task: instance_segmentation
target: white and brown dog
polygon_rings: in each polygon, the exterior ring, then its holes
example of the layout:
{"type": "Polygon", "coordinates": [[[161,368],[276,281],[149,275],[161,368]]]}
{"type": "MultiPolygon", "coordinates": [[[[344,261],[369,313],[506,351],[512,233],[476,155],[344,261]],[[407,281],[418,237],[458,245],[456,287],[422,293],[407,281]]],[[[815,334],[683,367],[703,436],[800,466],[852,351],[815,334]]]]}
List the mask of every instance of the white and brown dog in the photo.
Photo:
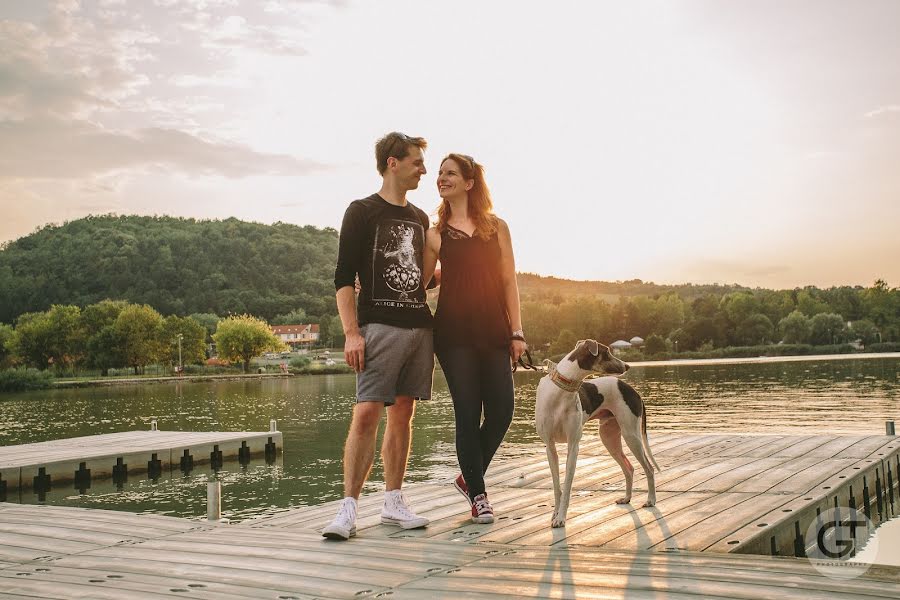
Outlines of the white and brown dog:
{"type": "Polygon", "coordinates": [[[584,381],[591,375],[624,374],[630,366],[612,355],[608,347],[593,340],[583,340],[558,364],[550,363],[549,373],[540,380],[537,389],[535,416],[537,432],[545,444],[553,482],[555,508],[551,523],[553,527],[562,527],[565,523],[584,424],[591,420],[599,421],[599,435],[609,454],[621,466],[626,482],[625,496],[616,503],[629,503],[632,495],[633,467],[623,452],[622,437],[644,470],[648,484],[648,497],[644,506],[653,506],[656,500],[654,472],[649,463],[660,470],[650,451],[646,430],[646,412],[641,397],[630,385],[615,377],[601,377],[584,381]],[[559,460],[556,444],[560,442],[568,444],[564,485],[560,488],[559,460]]]}

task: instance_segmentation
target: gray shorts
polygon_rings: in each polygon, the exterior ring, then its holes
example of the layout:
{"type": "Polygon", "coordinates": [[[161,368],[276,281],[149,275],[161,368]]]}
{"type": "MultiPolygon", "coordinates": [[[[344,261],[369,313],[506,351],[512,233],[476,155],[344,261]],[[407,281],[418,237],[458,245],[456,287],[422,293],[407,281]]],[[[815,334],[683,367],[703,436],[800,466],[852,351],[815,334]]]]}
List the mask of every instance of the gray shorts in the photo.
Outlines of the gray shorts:
{"type": "Polygon", "coordinates": [[[390,405],[394,404],[396,396],[409,396],[421,399],[431,399],[434,364],[433,337],[431,328],[405,328],[377,323],[370,323],[359,327],[365,341],[364,371],[357,373],[357,402],[376,401],[390,405]]]}

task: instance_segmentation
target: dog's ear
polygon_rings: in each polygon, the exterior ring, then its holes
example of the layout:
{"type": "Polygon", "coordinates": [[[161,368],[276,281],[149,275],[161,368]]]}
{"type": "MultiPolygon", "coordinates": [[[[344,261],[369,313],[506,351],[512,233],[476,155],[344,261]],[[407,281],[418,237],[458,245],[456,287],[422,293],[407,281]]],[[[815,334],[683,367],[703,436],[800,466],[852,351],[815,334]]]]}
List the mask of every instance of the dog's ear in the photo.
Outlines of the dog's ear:
{"type": "Polygon", "coordinates": [[[586,344],[590,353],[595,357],[599,355],[600,351],[600,345],[597,341],[593,340],[585,340],[586,344]]]}

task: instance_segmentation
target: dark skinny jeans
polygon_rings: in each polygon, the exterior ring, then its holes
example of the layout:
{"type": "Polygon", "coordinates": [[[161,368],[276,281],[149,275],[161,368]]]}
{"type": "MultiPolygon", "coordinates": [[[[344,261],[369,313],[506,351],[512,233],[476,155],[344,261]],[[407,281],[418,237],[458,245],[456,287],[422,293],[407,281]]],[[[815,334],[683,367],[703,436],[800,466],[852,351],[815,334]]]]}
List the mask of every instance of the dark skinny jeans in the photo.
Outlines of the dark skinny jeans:
{"type": "Polygon", "coordinates": [[[449,346],[437,349],[437,355],[446,378],[454,405],[456,426],[456,446],[459,464],[471,499],[485,492],[484,476],[511,423],[514,410],[514,390],[509,352],[504,348],[480,348],[472,346],[449,346]]]}

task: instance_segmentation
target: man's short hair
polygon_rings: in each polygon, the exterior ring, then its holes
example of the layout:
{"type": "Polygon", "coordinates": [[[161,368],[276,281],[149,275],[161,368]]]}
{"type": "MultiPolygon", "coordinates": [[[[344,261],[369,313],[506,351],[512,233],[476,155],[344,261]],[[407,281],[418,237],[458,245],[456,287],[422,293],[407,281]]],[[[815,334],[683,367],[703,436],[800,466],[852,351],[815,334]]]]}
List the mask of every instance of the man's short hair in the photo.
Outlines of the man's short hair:
{"type": "Polygon", "coordinates": [[[399,132],[390,132],[377,141],[375,146],[376,164],[379,174],[383,175],[387,167],[388,159],[393,157],[398,160],[402,160],[408,156],[411,147],[415,146],[419,148],[423,151],[427,148],[427,143],[425,139],[421,137],[411,137],[399,132]]]}

